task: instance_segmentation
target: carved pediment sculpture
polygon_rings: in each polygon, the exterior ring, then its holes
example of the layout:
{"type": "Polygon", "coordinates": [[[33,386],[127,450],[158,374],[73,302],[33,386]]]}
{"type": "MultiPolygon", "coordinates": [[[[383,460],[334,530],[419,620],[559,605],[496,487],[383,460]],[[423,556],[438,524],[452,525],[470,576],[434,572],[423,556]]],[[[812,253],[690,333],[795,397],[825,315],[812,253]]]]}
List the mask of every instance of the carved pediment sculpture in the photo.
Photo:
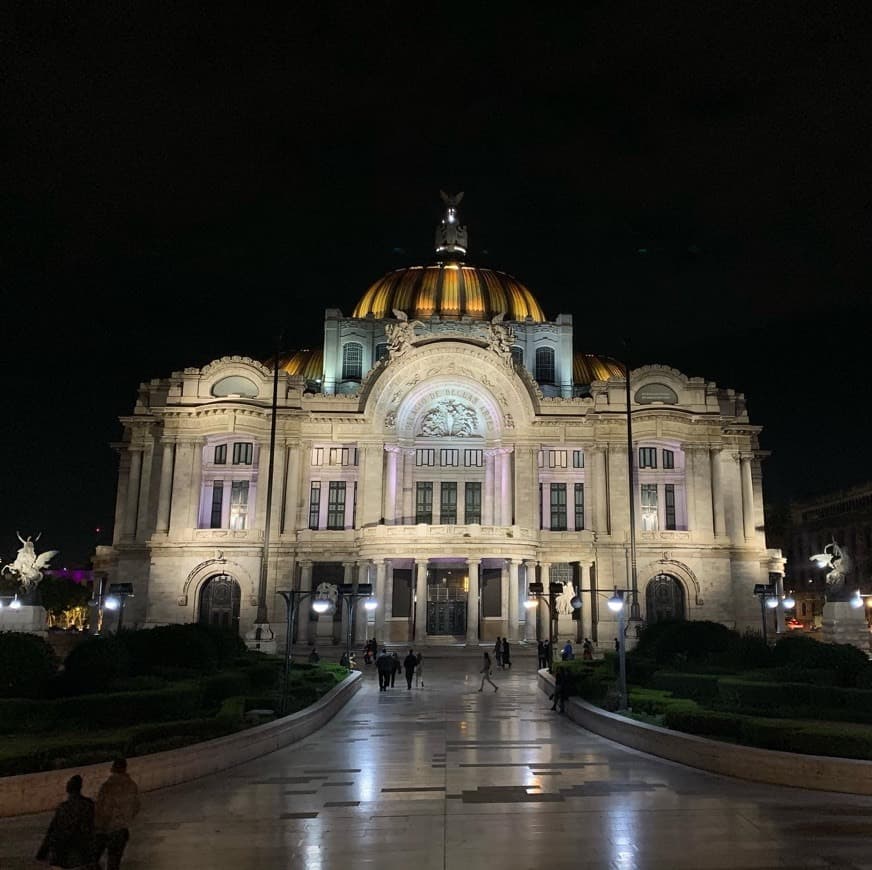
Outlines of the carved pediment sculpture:
{"type": "Polygon", "coordinates": [[[452,399],[442,400],[424,416],[418,435],[425,437],[474,437],[478,435],[478,419],[475,411],[467,405],[452,399]]]}

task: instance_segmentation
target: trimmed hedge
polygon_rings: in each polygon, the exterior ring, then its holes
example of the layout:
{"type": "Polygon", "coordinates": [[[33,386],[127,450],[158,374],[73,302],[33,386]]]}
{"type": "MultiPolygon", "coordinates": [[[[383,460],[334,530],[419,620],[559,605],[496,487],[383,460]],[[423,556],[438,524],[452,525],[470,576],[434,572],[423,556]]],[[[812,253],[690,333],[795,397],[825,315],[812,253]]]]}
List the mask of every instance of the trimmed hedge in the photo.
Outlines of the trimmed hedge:
{"type": "Polygon", "coordinates": [[[772,657],[774,666],[787,666],[804,669],[826,669],[834,671],[837,684],[844,687],[855,687],[860,674],[869,670],[869,660],[866,654],[852,645],[846,644],[825,643],[810,637],[793,634],[781,638],[775,646],[772,657]]]}
{"type": "Polygon", "coordinates": [[[572,660],[564,662],[555,662],[551,668],[556,678],[559,671],[565,671],[567,675],[566,689],[569,696],[578,696],[593,702],[600,701],[605,698],[611,685],[615,682],[614,669],[605,662],[588,662],[576,660],[572,660]]]}
{"type": "Polygon", "coordinates": [[[709,621],[662,621],[645,626],[640,635],[636,650],[638,656],[651,659],[662,665],[680,661],[708,660],[715,655],[721,655],[728,651],[738,640],[738,634],[720,623],[709,621]]]}
{"type": "Polygon", "coordinates": [[[80,694],[105,691],[110,684],[127,676],[129,672],[129,656],[126,648],[116,636],[93,636],[77,645],[66,658],[61,689],[70,694],[80,694]]]}
{"type": "Polygon", "coordinates": [[[652,688],[670,692],[677,697],[692,699],[698,701],[708,702],[719,698],[719,682],[721,678],[717,675],[690,673],[673,673],[660,671],[654,675],[651,682],[652,688]]]}
{"type": "Polygon", "coordinates": [[[58,665],[51,647],[44,639],[38,636],[19,632],[0,632],[0,698],[33,697],[39,694],[45,685],[55,675],[58,665]]]}
{"type": "Polygon", "coordinates": [[[41,733],[79,727],[85,729],[113,728],[148,721],[160,722],[195,716],[199,713],[201,702],[201,691],[195,683],[183,683],[159,690],[89,695],[42,701],[21,698],[0,700],[0,723],[4,733],[41,733]]]}
{"type": "Polygon", "coordinates": [[[823,719],[830,718],[830,713],[855,715],[861,717],[860,721],[872,721],[872,691],[801,683],[770,683],[728,678],[721,678],[718,685],[721,702],[726,706],[749,712],[788,710],[793,716],[798,708],[809,712],[814,718],[823,719]]]}

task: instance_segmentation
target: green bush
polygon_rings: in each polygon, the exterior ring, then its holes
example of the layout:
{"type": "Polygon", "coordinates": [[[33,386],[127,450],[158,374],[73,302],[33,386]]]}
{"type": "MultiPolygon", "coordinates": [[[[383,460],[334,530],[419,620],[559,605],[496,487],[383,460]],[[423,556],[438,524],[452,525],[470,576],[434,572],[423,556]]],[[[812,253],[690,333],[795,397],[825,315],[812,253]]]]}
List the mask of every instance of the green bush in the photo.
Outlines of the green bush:
{"type": "Polygon", "coordinates": [[[670,692],[677,697],[686,698],[706,702],[714,700],[719,697],[718,682],[720,677],[716,675],[689,673],[672,673],[660,671],[653,676],[651,683],[653,688],[670,692]]]}
{"type": "Polygon", "coordinates": [[[572,696],[578,696],[590,701],[600,701],[607,695],[609,687],[615,682],[614,669],[604,662],[588,662],[576,660],[571,660],[564,662],[555,662],[552,669],[555,676],[562,670],[567,674],[567,695],[572,696]]]}
{"type": "Polygon", "coordinates": [[[249,664],[243,670],[247,674],[253,689],[258,690],[270,689],[276,686],[281,676],[283,664],[282,660],[268,660],[264,661],[256,661],[249,664]]]}
{"type": "Polygon", "coordinates": [[[780,638],[773,651],[773,665],[806,669],[826,669],[834,671],[837,684],[844,687],[855,687],[861,674],[868,670],[869,662],[867,655],[852,645],[825,643],[811,637],[793,634],[780,638]]]}
{"type": "Polygon", "coordinates": [[[662,621],[645,626],[642,631],[636,649],[636,654],[643,658],[654,659],[659,665],[681,663],[687,661],[704,661],[726,654],[737,642],[738,634],[720,623],[709,621],[662,621]]]}
{"type": "Polygon", "coordinates": [[[646,686],[650,684],[654,675],[661,666],[653,659],[646,658],[629,652],[626,656],[626,672],[628,684],[640,686],[646,686]]]}
{"type": "Polygon", "coordinates": [[[204,677],[201,682],[204,709],[210,710],[217,706],[226,699],[233,696],[246,694],[251,688],[251,681],[245,672],[236,670],[232,671],[224,671],[204,677]]]}
{"type": "Polygon", "coordinates": [[[810,683],[783,683],[721,678],[718,685],[721,704],[744,713],[766,712],[789,718],[801,717],[866,722],[872,721],[872,691],[817,685],[810,683]]]}
{"type": "Polygon", "coordinates": [[[667,713],[678,711],[691,712],[699,709],[697,702],[684,698],[674,698],[670,692],[648,689],[634,689],[629,691],[629,705],[633,712],[643,712],[655,716],[662,716],[667,713]]]}
{"type": "Polygon", "coordinates": [[[218,668],[222,656],[216,634],[197,624],[163,626],[149,629],[126,631],[119,634],[119,641],[124,645],[129,657],[131,674],[153,674],[156,668],[181,668],[192,669],[198,672],[211,672],[218,668]]]}
{"type": "Polygon", "coordinates": [[[105,691],[110,684],[127,676],[129,672],[129,658],[126,647],[114,636],[94,636],[77,645],[67,657],[64,663],[64,692],[70,694],[80,694],[105,691]]]}
{"type": "Polygon", "coordinates": [[[716,662],[729,668],[741,670],[768,667],[772,659],[772,650],[764,640],[761,634],[754,632],[746,632],[733,638],[725,651],[715,657],[716,662]]]}
{"type": "Polygon", "coordinates": [[[43,638],[33,635],[16,632],[0,632],[0,697],[5,698],[38,696],[57,671],[57,662],[50,646],[43,638]]]}
{"type": "Polygon", "coordinates": [[[200,710],[201,694],[196,683],[174,685],[160,690],[86,695],[47,700],[13,699],[0,700],[0,719],[4,733],[41,733],[72,728],[94,729],[111,728],[151,721],[155,722],[196,716],[200,710]]]}
{"type": "Polygon", "coordinates": [[[740,736],[743,717],[728,713],[702,709],[692,710],[683,710],[678,709],[665,712],[664,724],[671,729],[702,736],[723,738],[730,740],[738,740],[740,736]]]}

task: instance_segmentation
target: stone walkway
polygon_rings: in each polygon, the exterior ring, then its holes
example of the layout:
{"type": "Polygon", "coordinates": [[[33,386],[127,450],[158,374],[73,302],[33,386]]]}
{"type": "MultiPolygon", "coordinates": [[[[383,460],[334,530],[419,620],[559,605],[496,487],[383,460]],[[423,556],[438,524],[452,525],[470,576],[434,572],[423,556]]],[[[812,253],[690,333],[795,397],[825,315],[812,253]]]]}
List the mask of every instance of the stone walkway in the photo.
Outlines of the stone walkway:
{"type": "MultiPolygon", "coordinates": [[[[407,690],[401,677],[394,689],[380,694],[372,671],[355,699],[319,734],[298,745],[213,777],[144,796],[144,810],[136,823],[124,865],[127,870],[310,868],[314,870],[443,870],[563,868],[689,868],[872,868],[872,799],[750,784],[700,773],[623,748],[588,733],[550,711],[544,695],[535,688],[534,662],[520,661],[514,670],[494,674],[500,690],[478,693],[477,658],[427,660],[426,688],[407,690]]],[[[42,815],[0,821],[0,869],[28,867],[50,817],[42,815]]],[[[85,793],[93,793],[99,784],[86,782],[85,793]]]]}

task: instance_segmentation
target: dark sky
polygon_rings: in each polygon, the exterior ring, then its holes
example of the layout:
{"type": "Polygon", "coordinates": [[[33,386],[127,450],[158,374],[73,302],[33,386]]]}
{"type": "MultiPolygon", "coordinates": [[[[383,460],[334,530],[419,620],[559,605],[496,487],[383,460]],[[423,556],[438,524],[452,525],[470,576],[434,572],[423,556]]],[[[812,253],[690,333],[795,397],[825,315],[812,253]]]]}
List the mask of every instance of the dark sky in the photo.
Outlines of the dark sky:
{"type": "Polygon", "coordinates": [[[370,283],[389,268],[429,259],[441,188],[466,191],[462,215],[470,230],[472,261],[510,271],[533,289],[549,316],[573,313],[578,348],[617,353],[628,338],[636,363],[662,362],[746,392],[753,421],[764,426],[766,495],[782,500],[870,479],[867,365],[870,329],[870,15],[868,3],[787,2],[567,3],[561,15],[531,7],[514,17],[500,4],[440,4],[431,15],[418,4],[276,4],[279,13],[186,4],[12,3],[3,14],[0,192],[4,402],[0,558],[11,558],[15,531],[38,532],[72,564],[109,536],[117,464],[108,443],[121,435],[117,417],[131,410],[138,382],[232,353],[267,357],[282,326],[292,347],[317,343],[327,305],[349,311],[370,283]]]}

